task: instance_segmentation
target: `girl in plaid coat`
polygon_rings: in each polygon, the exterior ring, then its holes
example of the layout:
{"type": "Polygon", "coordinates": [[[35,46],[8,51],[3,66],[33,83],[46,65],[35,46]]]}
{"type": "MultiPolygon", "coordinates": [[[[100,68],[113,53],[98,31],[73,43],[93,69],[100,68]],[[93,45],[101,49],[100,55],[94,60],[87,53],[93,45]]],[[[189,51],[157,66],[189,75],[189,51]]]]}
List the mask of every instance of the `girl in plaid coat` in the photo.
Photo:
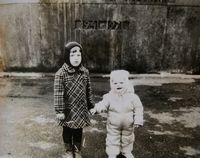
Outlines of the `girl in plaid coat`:
{"type": "Polygon", "coordinates": [[[56,72],[55,76],[54,85],[54,105],[56,113],[56,116],[60,125],[63,127],[63,131],[62,135],[65,146],[66,151],[65,158],[73,158],[75,154],[75,158],[81,158],[81,154],[80,152],[81,148],[82,136],[83,128],[90,125],[89,110],[95,106],[92,100],[89,72],[82,64],[82,47],[79,43],[75,42],[70,42],[65,45],[65,62],[60,69],[56,72]]]}

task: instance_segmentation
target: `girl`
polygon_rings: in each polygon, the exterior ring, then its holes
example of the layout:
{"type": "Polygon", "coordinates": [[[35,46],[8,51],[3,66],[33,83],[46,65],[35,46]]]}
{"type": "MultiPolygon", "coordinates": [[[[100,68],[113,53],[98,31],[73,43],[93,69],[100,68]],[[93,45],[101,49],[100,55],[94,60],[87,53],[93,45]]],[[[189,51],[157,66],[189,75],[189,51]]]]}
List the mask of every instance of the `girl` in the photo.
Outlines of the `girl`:
{"type": "Polygon", "coordinates": [[[82,64],[82,47],[79,43],[75,42],[70,42],[65,45],[65,62],[60,69],[56,72],[55,76],[54,85],[54,105],[56,113],[56,118],[58,119],[59,125],[63,126],[63,131],[62,135],[66,150],[65,157],[70,158],[76,157],[77,158],[81,158],[81,152],[80,154],[81,148],[82,136],[83,128],[90,125],[89,110],[94,107],[94,104],[91,95],[91,88],[90,81],[89,72],[82,64]]]}

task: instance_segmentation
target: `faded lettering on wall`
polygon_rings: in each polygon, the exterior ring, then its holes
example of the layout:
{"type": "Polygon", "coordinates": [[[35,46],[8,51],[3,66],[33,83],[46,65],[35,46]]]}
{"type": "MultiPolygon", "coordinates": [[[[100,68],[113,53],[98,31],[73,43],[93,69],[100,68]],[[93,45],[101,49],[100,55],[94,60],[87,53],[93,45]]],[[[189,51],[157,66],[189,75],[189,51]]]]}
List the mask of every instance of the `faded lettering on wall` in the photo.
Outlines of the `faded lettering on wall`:
{"type": "Polygon", "coordinates": [[[128,21],[119,21],[103,20],[75,20],[75,29],[94,29],[111,30],[128,30],[129,28],[129,26],[130,22],[128,21]]]}

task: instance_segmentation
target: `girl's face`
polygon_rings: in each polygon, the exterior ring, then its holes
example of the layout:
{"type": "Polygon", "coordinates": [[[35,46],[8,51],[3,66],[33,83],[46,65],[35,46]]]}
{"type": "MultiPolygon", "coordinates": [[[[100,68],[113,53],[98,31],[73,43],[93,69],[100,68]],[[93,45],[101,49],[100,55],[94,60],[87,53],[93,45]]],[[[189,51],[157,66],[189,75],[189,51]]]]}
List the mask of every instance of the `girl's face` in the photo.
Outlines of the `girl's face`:
{"type": "Polygon", "coordinates": [[[81,64],[82,58],[81,53],[81,49],[77,46],[73,47],[70,51],[70,54],[69,59],[72,66],[77,67],[81,64]]]}

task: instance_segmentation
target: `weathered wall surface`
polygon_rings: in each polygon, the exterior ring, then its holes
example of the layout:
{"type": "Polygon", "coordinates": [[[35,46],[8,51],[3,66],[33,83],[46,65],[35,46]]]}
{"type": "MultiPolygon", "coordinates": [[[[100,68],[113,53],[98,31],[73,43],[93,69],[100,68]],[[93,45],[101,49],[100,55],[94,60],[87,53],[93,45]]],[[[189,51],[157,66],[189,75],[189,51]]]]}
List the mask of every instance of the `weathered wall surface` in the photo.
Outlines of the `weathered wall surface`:
{"type": "Polygon", "coordinates": [[[123,1],[117,0],[98,0],[94,1],[88,0],[77,1],[73,0],[64,0],[60,1],[46,0],[40,1],[36,0],[24,1],[13,1],[0,2],[0,64],[1,70],[8,71],[14,70],[33,71],[55,71],[63,62],[63,45],[68,41],[75,40],[81,43],[84,48],[85,65],[92,71],[99,72],[108,72],[113,69],[124,68],[130,71],[139,73],[161,71],[159,70],[186,72],[189,71],[196,73],[200,72],[200,2],[196,0],[186,1],[188,0],[127,0],[123,1]]]}
{"type": "Polygon", "coordinates": [[[0,17],[1,15],[0,33],[1,45],[0,43],[1,56],[5,70],[28,70],[32,71],[36,70],[50,70],[56,67],[59,62],[61,54],[62,46],[64,42],[63,40],[64,36],[63,11],[63,4],[11,4],[7,5],[0,5],[0,17]]]}

